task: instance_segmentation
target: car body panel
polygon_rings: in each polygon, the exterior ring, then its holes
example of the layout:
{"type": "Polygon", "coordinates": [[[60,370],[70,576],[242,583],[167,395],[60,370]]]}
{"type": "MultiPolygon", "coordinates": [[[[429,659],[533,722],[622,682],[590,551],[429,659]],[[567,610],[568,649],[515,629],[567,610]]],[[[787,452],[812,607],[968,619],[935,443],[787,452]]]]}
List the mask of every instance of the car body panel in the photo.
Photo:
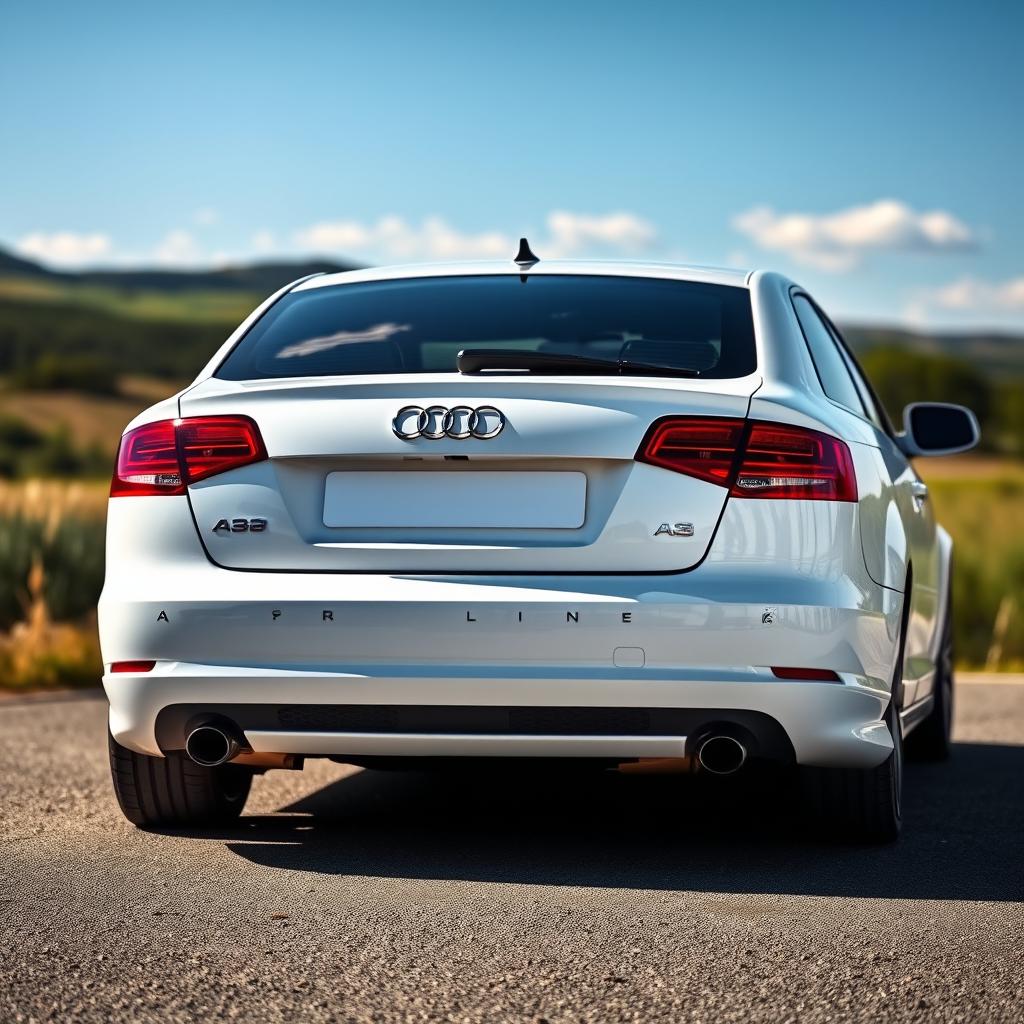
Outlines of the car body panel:
{"type": "MultiPolygon", "coordinates": [[[[100,606],[100,632],[113,737],[135,751],[160,755],[155,723],[163,709],[183,704],[397,705],[729,709],[768,715],[782,726],[799,764],[870,766],[885,760],[893,746],[882,717],[894,693],[909,726],[930,700],[946,604],[952,543],[915,492],[916,473],[889,433],[825,397],[792,307],[793,282],[780,275],[641,264],[545,261],[527,269],[507,264],[469,264],[368,270],[306,279],[291,287],[310,290],[352,282],[466,274],[581,274],[672,278],[750,288],[758,372],[733,380],[433,374],[233,382],[213,376],[224,357],[284,289],[252,313],[187,389],[137,416],[130,427],[171,417],[245,413],[258,421],[271,458],[192,485],[187,495],[112,499],[108,521],[108,571],[100,606]],[[323,484],[330,471],[391,471],[412,460],[419,471],[549,469],[587,474],[586,518],[578,530],[533,530],[490,536],[447,530],[400,538],[385,529],[324,527],[323,484]],[[852,454],[860,497],[856,503],[729,498],[724,488],[633,460],[650,424],[668,415],[728,416],[787,423],[842,438],[852,454]],[[510,427],[492,440],[403,442],[390,427],[401,404],[500,404],[510,427]],[[837,682],[777,678],[777,666],[832,670],[837,682]],[[266,518],[261,535],[214,531],[219,520],[266,518]],[[693,537],[655,535],[660,522],[693,521],[693,537]],[[154,659],[152,673],[112,672],[112,662],[154,659]],[[907,619],[904,678],[894,678],[907,619]]],[[[254,727],[248,741],[253,750],[324,755],[667,756],[690,749],[683,736],[541,737],[292,731],[254,727]]]]}

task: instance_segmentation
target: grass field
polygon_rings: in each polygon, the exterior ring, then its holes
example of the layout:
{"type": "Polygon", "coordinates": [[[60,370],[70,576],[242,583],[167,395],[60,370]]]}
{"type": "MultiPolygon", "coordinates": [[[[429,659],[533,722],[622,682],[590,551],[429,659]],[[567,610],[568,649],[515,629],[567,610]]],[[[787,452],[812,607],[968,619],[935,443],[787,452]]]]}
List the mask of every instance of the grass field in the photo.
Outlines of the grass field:
{"type": "MultiPolygon", "coordinates": [[[[100,672],[94,612],[103,577],[103,537],[107,482],[59,482],[34,480],[20,483],[0,483],[0,687],[94,684],[100,672]]],[[[923,462],[919,469],[929,483],[938,516],[954,538],[956,549],[955,591],[957,660],[962,668],[1016,671],[1024,670],[1024,537],[1017,526],[1024,521],[1024,463],[994,459],[964,457],[923,462]]]]}
{"type": "Polygon", "coordinates": [[[1024,519],[1024,462],[966,457],[922,462],[918,470],[929,486],[937,517],[955,539],[954,601],[956,612],[958,660],[971,666],[1007,670],[1024,668],[1024,535],[1019,528],[1024,519]]]}
{"type": "Polygon", "coordinates": [[[229,328],[240,322],[265,297],[256,293],[191,289],[171,293],[154,289],[129,289],[57,282],[45,279],[0,277],[0,299],[41,303],[51,306],[74,305],[109,313],[129,319],[222,324],[229,328]]]}

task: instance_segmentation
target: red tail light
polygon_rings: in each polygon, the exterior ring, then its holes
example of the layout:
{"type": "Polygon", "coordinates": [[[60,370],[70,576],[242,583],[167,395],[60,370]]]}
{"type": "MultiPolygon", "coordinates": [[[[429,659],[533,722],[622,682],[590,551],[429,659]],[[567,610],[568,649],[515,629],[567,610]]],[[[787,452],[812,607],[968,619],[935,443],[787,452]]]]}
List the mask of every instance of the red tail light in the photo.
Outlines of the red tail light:
{"type": "Polygon", "coordinates": [[[655,425],[637,456],[638,460],[724,486],[730,486],[745,427],[744,420],[719,418],[699,419],[669,419],[655,425]]]}
{"type": "Polygon", "coordinates": [[[752,424],[743,459],[731,491],[733,496],[796,499],[811,499],[852,502],[857,500],[857,488],[854,468],[849,449],[840,439],[812,430],[789,425],[757,422],[752,424]]]}
{"type": "Polygon", "coordinates": [[[721,418],[665,420],[653,427],[637,455],[639,460],[730,488],[730,495],[738,497],[857,501],[857,490],[855,472],[849,449],[841,440],[817,431],[792,425],[721,418]]]}
{"type": "Polygon", "coordinates": [[[142,426],[128,432],[122,439],[110,496],[183,494],[188,484],[266,458],[266,451],[256,423],[246,416],[211,416],[160,421],[142,426]]]}

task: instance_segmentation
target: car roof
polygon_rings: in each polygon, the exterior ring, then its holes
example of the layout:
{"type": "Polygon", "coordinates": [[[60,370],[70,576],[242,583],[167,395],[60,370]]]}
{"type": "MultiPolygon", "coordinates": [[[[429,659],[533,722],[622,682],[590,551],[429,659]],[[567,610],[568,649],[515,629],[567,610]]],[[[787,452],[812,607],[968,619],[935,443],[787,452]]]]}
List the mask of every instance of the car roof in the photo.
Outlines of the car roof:
{"type": "Polygon", "coordinates": [[[300,291],[353,283],[433,277],[486,275],[578,275],[659,278],[747,288],[752,274],[747,270],[692,266],[663,262],[554,259],[542,260],[523,268],[512,261],[478,261],[413,264],[377,267],[313,276],[298,283],[294,290],[300,291]]]}

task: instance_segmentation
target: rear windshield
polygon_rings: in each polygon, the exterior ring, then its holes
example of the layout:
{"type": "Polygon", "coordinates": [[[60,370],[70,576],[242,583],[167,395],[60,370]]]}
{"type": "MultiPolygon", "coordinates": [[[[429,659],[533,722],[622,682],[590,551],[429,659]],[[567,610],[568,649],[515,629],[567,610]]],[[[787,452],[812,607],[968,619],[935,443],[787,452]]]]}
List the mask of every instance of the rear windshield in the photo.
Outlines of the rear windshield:
{"type": "Polygon", "coordinates": [[[504,275],[436,277],[348,284],[288,292],[259,319],[217,370],[217,377],[232,380],[316,376],[457,372],[456,358],[460,349],[508,349],[636,362],[697,371],[701,377],[717,379],[745,376],[757,367],[749,292],[742,288],[646,278],[571,275],[504,275]]]}

